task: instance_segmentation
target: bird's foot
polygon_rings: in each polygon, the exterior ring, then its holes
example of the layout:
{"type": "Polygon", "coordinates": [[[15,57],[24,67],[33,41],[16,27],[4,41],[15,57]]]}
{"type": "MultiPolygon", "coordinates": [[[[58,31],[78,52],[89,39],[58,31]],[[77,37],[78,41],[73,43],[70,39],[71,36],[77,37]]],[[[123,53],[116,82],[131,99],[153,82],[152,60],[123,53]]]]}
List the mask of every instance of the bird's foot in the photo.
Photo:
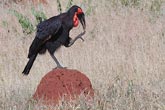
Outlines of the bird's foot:
{"type": "Polygon", "coordinates": [[[82,40],[84,43],[84,38],[83,40],[82,36],[78,36],[77,38],[82,40]]]}
{"type": "Polygon", "coordinates": [[[83,31],[85,32],[79,34],[76,39],[81,39],[83,41],[85,40],[81,37],[87,32],[83,31]]]}

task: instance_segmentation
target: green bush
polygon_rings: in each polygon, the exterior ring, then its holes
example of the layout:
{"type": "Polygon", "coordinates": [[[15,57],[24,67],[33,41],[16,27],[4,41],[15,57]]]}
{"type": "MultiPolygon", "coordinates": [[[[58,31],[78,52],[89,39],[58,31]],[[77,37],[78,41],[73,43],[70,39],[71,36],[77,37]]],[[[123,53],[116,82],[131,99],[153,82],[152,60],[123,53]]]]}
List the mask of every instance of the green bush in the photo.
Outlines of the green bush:
{"type": "Polygon", "coordinates": [[[40,11],[36,11],[34,8],[34,7],[30,10],[32,10],[32,14],[33,14],[37,22],[37,24],[47,19],[47,18],[44,12],[40,11]]]}
{"type": "Polygon", "coordinates": [[[62,7],[60,1],[61,0],[57,0],[57,6],[58,10],[57,8],[58,12],[62,13],[62,7]]]}
{"type": "Polygon", "coordinates": [[[23,30],[23,33],[30,34],[34,31],[34,26],[33,25],[27,17],[20,13],[15,10],[10,10],[11,13],[15,16],[16,16],[23,30]]]}
{"type": "Polygon", "coordinates": [[[124,6],[133,6],[134,7],[139,5],[140,1],[141,0],[120,0],[120,3],[124,6]]]}
{"type": "Polygon", "coordinates": [[[160,12],[163,1],[161,0],[153,0],[151,4],[150,10],[152,11],[150,12],[158,13],[156,12],[160,12]]]}
{"type": "Polygon", "coordinates": [[[73,4],[73,0],[68,0],[68,1],[66,8],[66,12],[73,4]]]}

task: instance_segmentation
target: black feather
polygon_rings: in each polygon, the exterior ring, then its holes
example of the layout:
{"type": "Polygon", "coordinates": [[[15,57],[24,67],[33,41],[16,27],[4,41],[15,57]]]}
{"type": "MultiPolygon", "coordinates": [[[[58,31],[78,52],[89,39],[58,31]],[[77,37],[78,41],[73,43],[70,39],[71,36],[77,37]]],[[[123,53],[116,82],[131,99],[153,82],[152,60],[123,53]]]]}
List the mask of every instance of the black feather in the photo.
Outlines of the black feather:
{"type": "MultiPolygon", "coordinates": [[[[46,52],[47,49],[51,55],[62,45],[68,47],[68,45],[70,41],[69,33],[70,31],[73,27],[73,17],[75,13],[78,9],[80,7],[76,6],[72,6],[66,13],[61,13],[60,15],[52,17],[44,21],[40,22],[37,26],[37,30],[36,35],[29,49],[29,51],[28,56],[29,60],[22,73],[26,75],[28,75],[33,64],[38,54],[42,54],[46,52]]],[[[54,56],[53,58],[55,58],[54,56]]]]}
{"type": "Polygon", "coordinates": [[[28,75],[34,62],[36,58],[37,54],[32,56],[29,58],[29,60],[22,73],[25,75],[28,75]]]}

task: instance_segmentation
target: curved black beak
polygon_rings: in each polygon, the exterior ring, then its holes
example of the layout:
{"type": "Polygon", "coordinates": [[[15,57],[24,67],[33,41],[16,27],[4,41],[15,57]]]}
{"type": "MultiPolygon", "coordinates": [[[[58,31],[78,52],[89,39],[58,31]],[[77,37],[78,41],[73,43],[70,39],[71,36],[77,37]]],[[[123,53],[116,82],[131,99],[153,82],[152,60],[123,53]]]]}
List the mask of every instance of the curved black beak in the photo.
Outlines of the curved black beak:
{"type": "Polygon", "coordinates": [[[85,33],[86,25],[85,19],[85,15],[86,14],[82,13],[77,15],[79,20],[80,20],[81,23],[84,31],[85,33]]]}

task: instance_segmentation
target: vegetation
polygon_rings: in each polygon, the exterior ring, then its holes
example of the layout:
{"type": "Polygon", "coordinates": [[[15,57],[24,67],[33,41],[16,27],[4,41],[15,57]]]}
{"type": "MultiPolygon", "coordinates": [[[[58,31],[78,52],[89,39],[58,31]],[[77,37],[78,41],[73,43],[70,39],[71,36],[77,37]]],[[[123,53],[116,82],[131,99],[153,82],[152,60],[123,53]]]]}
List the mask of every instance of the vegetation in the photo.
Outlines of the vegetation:
{"type": "Polygon", "coordinates": [[[29,18],[28,18],[22,14],[15,10],[10,10],[11,13],[15,16],[16,16],[19,22],[22,27],[23,31],[23,33],[30,34],[34,31],[34,27],[32,23],[30,22],[29,18]]]}
{"type": "Polygon", "coordinates": [[[37,22],[36,21],[37,24],[47,19],[47,18],[44,12],[42,11],[36,11],[34,7],[32,7],[31,11],[32,9],[32,14],[33,14],[37,22]]]}
{"type": "Polygon", "coordinates": [[[66,8],[66,12],[73,4],[73,0],[68,0],[68,1],[66,8]]]}
{"type": "Polygon", "coordinates": [[[120,0],[121,4],[124,6],[138,6],[140,4],[140,0],[120,0]]]}
{"type": "Polygon", "coordinates": [[[151,12],[156,13],[160,13],[162,4],[163,4],[163,1],[161,0],[153,0],[151,3],[151,4],[150,8],[151,12]]]}
{"type": "MultiPolygon", "coordinates": [[[[32,6],[30,2],[25,5],[12,3],[7,4],[5,0],[0,1],[0,45],[1,49],[0,60],[0,110],[43,110],[47,108],[58,110],[64,110],[68,109],[73,110],[165,110],[165,79],[164,73],[165,71],[165,54],[164,48],[165,46],[165,11],[165,0],[102,0],[98,1],[90,0],[83,0],[79,1],[73,0],[63,1],[65,0],[48,0],[48,6],[32,6]],[[69,102],[63,101],[57,106],[46,106],[41,103],[38,104],[31,98],[41,78],[55,66],[53,61],[49,55],[39,56],[32,69],[30,74],[26,77],[21,74],[24,66],[27,62],[27,57],[28,49],[35,35],[35,26],[40,22],[50,17],[65,11],[72,5],[77,4],[82,7],[86,15],[87,27],[86,35],[84,36],[85,42],[77,42],[73,47],[68,49],[62,47],[59,51],[55,53],[64,66],[82,71],[84,73],[88,76],[92,83],[95,93],[94,101],[87,101],[85,96],[81,96],[76,100],[69,102]],[[152,18],[156,22],[150,22],[152,18]]],[[[72,38],[81,32],[82,30],[81,26],[71,31],[70,35],[72,38]]]]}

